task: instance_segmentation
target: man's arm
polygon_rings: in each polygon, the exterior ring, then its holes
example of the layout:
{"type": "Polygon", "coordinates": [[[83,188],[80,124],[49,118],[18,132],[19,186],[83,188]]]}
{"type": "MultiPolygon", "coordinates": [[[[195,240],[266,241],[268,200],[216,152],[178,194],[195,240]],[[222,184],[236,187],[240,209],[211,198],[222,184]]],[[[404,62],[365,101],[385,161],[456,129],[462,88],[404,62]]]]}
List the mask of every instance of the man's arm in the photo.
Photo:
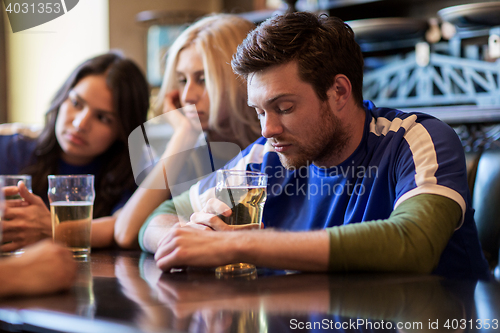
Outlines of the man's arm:
{"type": "Polygon", "coordinates": [[[270,230],[260,231],[243,231],[219,232],[205,231],[188,228],[171,228],[158,244],[158,249],[155,256],[158,266],[164,270],[180,266],[216,266],[237,262],[246,262],[261,266],[283,269],[292,269],[310,271],[324,271],[328,270],[343,271],[363,270],[382,271],[400,271],[428,273],[435,267],[444,248],[461,218],[461,207],[451,199],[431,194],[422,194],[409,199],[399,205],[388,219],[330,228],[326,231],[288,232],[270,230]]]}
{"type": "Polygon", "coordinates": [[[348,225],[328,229],[330,236],[330,253],[329,270],[338,271],[357,271],[361,270],[374,271],[391,271],[429,273],[437,266],[442,252],[448,243],[450,238],[462,219],[462,211],[458,203],[446,197],[433,194],[421,194],[403,201],[392,213],[388,219],[348,225]]]}
{"type": "Polygon", "coordinates": [[[158,249],[155,255],[158,267],[165,271],[175,267],[188,266],[212,267],[239,262],[253,263],[259,266],[283,269],[293,269],[309,271],[326,271],[328,267],[329,245],[329,238],[326,230],[305,232],[283,232],[271,230],[256,231],[205,231],[193,228],[173,227],[158,244],[158,249]]]}

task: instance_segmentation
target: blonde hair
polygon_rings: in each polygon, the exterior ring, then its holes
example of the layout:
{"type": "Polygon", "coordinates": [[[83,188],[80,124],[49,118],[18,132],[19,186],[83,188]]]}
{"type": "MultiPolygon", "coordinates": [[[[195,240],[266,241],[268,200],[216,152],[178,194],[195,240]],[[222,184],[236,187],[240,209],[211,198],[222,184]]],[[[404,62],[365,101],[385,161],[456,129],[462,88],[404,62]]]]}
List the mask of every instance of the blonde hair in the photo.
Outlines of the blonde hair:
{"type": "Polygon", "coordinates": [[[227,14],[218,14],[205,17],[194,23],[181,33],[169,49],[163,81],[156,104],[156,115],[161,113],[165,94],[169,91],[177,89],[176,66],[178,61],[179,53],[188,46],[194,45],[202,57],[205,77],[205,84],[210,102],[209,130],[214,130],[221,135],[239,143],[242,148],[246,147],[260,136],[260,125],[254,111],[247,104],[247,93],[246,84],[234,74],[230,65],[232,56],[236,51],[237,47],[244,39],[248,33],[255,28],[254,24],[247,20],[235,15],[227,14]],[[227,123],[220,124],[220,114],[228,115],[227,123]]]}

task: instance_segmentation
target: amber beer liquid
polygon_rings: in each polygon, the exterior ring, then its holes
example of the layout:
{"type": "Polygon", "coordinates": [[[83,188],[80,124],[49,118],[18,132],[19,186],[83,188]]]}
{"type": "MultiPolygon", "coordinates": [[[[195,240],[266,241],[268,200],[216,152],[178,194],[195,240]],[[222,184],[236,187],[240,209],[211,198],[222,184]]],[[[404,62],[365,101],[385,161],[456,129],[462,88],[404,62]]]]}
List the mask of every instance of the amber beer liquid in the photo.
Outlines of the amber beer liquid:
{"type": "Polygon", "coordinates": [[[242,229],[259,229],[261,224],[264,204],[267,196],[266,187],[237,186],[239,187],[228,187],[216,188],[216,198],[228,205],[232,210],[232,215],[228,217],[220,216],[226,224],[241,226],[242,229]]]}
{"type": "Polygon", "coordinates": [[[93,208],[93,203],[84,201],[57,201],[50,204],[52,221],[53,239],[55,243],[62,244],[72,251],[74,257],[86,257],[90,252],[90,233],[93,208]]]}

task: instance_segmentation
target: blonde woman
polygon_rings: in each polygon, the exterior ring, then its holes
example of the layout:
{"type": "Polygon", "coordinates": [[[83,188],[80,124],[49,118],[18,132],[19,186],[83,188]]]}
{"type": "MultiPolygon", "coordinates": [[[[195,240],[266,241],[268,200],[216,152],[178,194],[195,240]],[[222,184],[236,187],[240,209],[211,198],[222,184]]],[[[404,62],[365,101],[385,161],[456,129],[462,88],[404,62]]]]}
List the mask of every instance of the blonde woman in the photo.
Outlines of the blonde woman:
{"type": "MultiPolygon", "coordinates": [[[[239,151],[216,150],[210,142],[224,142],[235,143],[241,150],[260,136],[260,126],[254,110],[248,107],[247,102],[246,85],[242,83],[232,71],[230,64],[231,58],[237,47],[255,26],[250,22],[235,15],[219,14],[203,18],[186,29],[175,41],[169,51],[166,63],[166,69],[156,108],[158,114],[163,113],[175,130],[161,158],[162,162],[157,164],[124,207],[115,224],[115,241],[123,248],[138,248],[137,236],[140,228],[148,216],[164,201],[171,197],[173,184],[203,176],[207,171],[207,163],[199,163],[203,156],[192,149],[207,141],[212,149],[210,161],[217,158],[222,166],[239,151]],[[165,189],[154,189],[158,183],[163,184],[165,173],[169,179],[165,189]]],[[[209,167],[214,167],[213,163],[208,163],[209,167]]]]}

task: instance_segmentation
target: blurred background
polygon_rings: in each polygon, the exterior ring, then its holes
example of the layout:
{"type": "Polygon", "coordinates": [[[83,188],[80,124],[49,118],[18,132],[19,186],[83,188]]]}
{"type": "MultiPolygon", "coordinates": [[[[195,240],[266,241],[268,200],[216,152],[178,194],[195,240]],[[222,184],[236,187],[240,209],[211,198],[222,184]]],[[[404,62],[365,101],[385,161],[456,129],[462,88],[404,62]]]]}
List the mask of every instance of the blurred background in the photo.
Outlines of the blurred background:
{"type": "MultiPolygon", "coordinates": [[[[498,1],[448,0],[302,0],[294,1],[266,0],[80,0],[76,7],[59,18],[39,26],[15,33],[11,29],[3,3],[0,18],[0,122],[21,122],[31,124],[43,124],[43,116],[52,98],[70,72],[85,59],[110,50],[120,50],[127,56],[135,60],[146,74],[153,89],[161,82],[164,55],[176,35],[187,25],[203,15],[214,12],[238,13],[257,23],[277,13],[293,10],[303,10],[327,13],[351,22],[366,58],[367,71],[381,69],[390,62],[401,61],[408,53],[415,52],[416,44],[423,42],[423,52],[420,61],[426,66],[426,54],[433,53],[445,54],[458,58],[466,58],[489,62],[495,61],[487,54],[488,40],[496,21],[464,28],[455,24],[467,23],[467,14],[453,12],[443,15],[437,14],[441,10],[451,6],[489,2],[498,4],[498,1]],[[443,24],[446,20],[453,21],[451,25],[443,24]],[[458,30],[460,37],[456,43],[458,30]]],[[[415,93],[413,102],[399,105],[383,105],[405,107],[441,105],[450,104],[446,102],[435,103],[432,99],[419,103],[425,98],[415,93]]],[[[372,88],[372,96],[366,92],[371,99],[380,99],[381,95],[372,88]]],[[[485,104],[500,104],[497,100],[485,104]]],[[[461,104],[474,104],[462,100],[461,104]]],[[[392,104],[386,97],[387,104],[392,104]]]]}

